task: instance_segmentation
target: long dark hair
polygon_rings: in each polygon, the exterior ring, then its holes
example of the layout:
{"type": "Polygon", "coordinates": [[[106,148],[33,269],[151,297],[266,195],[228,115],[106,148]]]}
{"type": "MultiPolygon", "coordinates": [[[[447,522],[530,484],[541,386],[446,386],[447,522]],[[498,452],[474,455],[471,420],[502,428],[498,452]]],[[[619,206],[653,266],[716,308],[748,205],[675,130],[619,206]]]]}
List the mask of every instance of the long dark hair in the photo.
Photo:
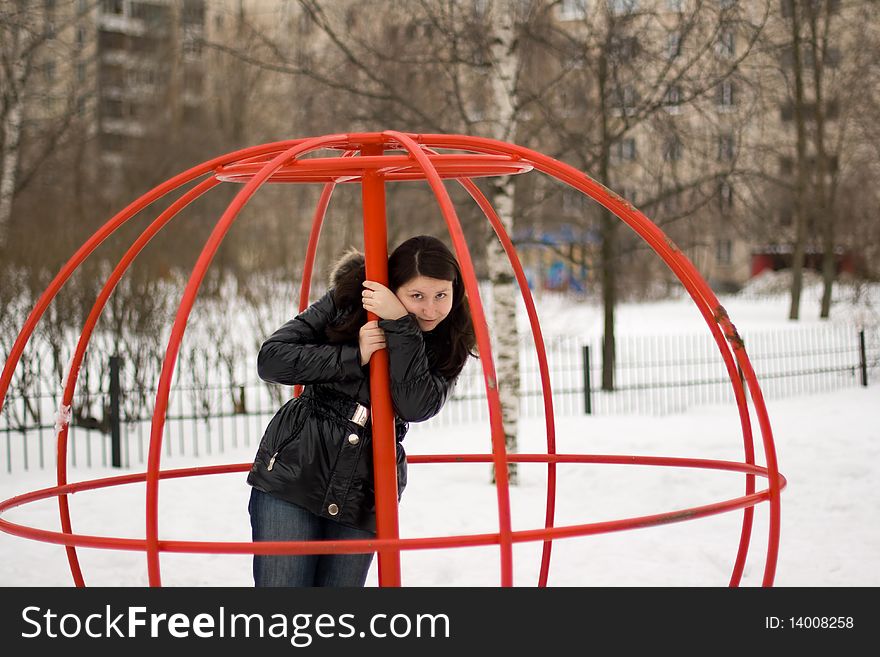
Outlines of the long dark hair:
{"type": "Polygon", "coordinates": [[[395,292],[403,285],[414,278],[421,276],[442,280],[451,281],[453,290],[452,308],[446,318],[425,337],[432,349],[428,350],[429,361],[434,368],[447,379],[455,379],[464,367],[469,355],[473,355],[476,342],[474,330],[461,273],[457,260],[443,242],[433,236],[421,235],[409,239],[399,245],[389,257],[389,287],[395,292]]]}
{"type": "MultiPolygon", "coordinates": [[[[389,288],[395,292],[404,284],[419,276],[451,281],[453,290],[453,302],[449,314],[434,330],[424,334],[429,362],[432,368],[447,379],[455,379],[463,368],[469,356],[474,356],[476,342],[474,330],[460,269],[457,260],[443,242],[433,236],[421,235],[405,240],[393,252],[388,260],[389,288]]],[[[331,279],[334,289],[334,300],[342,315],[325,331],[330,342],[349,342],[357,339],[360,328],[368,319],[361,305],[361,292],[365,274],[363,255],[356,252],[349,252],[336,263],[331,279]]]]}

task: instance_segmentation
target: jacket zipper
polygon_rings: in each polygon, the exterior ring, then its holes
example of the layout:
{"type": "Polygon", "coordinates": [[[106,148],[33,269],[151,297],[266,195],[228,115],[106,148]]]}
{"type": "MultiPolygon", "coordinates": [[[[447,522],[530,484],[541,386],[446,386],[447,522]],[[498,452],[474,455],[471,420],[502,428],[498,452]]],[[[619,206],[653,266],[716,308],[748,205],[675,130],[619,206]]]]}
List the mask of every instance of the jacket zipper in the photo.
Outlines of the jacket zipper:
{"type": "Polygon", "coordinates": [[[272,471],[278,454],[299,434],[307,418],[304,416],[298,423],[297,425],[291,433],[291,435],[278,446],[274,454],[271,456],[267,466],[267,471],[272,471]]]}

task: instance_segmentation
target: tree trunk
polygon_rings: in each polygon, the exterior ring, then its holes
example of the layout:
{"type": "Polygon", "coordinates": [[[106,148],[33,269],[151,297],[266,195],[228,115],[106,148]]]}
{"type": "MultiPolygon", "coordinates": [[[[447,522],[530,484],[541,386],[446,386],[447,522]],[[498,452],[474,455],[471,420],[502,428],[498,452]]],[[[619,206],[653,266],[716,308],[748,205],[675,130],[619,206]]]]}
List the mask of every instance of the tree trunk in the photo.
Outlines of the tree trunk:
{"type": "MultiPolygon", "coordinates": [[[[517,291],[509,262],[498,239],[489,240],[486,254],[493,299],[493,320],[496,345],[495,361],[507,452],[517,452],[517,441],[520,397],[519,344],[516,315],[517,291]]],[[[498,113],[493,129],[493,137],[506,141],[515,138],[517,124],[515,91],[518,62],[515,39],[515,19],[512,11],[505,11],[495,17],[495,32],[491,45],[492,68],[491,83],[493,105],[498,113]]],[[[513,235],[514,221],[515,176],[506,176],[492,180],[491,201],[508,235],[513,235]]],[[[517,464],[508,464],[509,484],[518,484],[517,464]]]]}
{"type": "MultiPolygon", "coordinates": [[[[602,347],[602,390],[609,391],[614,390],[615,356],[616,263],[617,219],[611,212],[603,208],[600,216],[602,241],[600,254],[602,278],[602,292],[604,319],[604,329],[602,347]]],[[[598,76],[601,141],[601,150],[598,165],[601,182],[610,188],[610,160],[611,138],[609,134],[608,113],[610,108],[609,99],[609,76],[607,54],[608,50],[604,49],[599,55],[598,76]]],[[[612,33],[609,27],[608,34],[612,33]]]]}
{"type": "Polygon", "coordinates": [[[0,173],[0,248],[6,244],[11,216],[19,163],[21,131],[23,116],[23,91],[27,70],[26,60],[18,59],[13,66],[10,94],[12,101],[4,120],[2,132],[4,136],[0,158],[2,162],[2,173],[0,173]]]}
{"type": "Polygon", "coordinates": [[[795,320],[799,318],[800,299],[802,290],[804,257],[806,241],[806,208],[805,199],[807,183],[806,131],[804,111],[804,90],[801,45],[801,24],[798,2],[791,2],[791,28],[795,95],[793,106],[797,134],[796,141],[796,180],[794,192],[794,211],[795,233],[792,258],[791,301],[789,319],[795,320]]]}
{"type": "MultiPolygon", "coordinates": [[[[520,397],[519,340],[516,315],[517,291],[509,262],[500,241],[493,237],[487,248],[487,261],[493,301],[492,314],[495,342],[495,361],[506,447],[509,453],[517,452],[517,441],[520,397]]],[[[512,175],[493,180],[491,200],[506,231],[511,235],[513,227],[514,185],[512,175]]],[[[509,481],[512,486],[518,483],[517,464],[511,463],[508,467],[509,481]]]]}
{"type": "MultiPolygon", "coordinates": [[[[828,175],[828,157],[826,152],[825,139],[826,122],[825,118],[823,79],[827,45],[827,39],[823,39],[819,32],[818,12],[815,6],[807,5],[805,11],[809,12],[810,24],[810,44],[812,51],[812,64],[813,84],[815,91],[815,112],[816,180],[815,189],[819,214],[822,224],[822,268],[823,290],[820,313],[820,318],[827,319],[830,313],[833,286],[836,276],[836,259],[834,251],[834,242],[836,217],[831,197],[828,175]]],[[[824,23],[826,30],[831,19],[829,3],[825,3],[824,23]]]]}
{"type": "Polygon", "coordinates": [[[616,355],[615,342],[616,268],[615,258],[616,244],[617,218],[607,210],[602,209],[602,243],[601,250],[602,272],[602,287],[604,318],[604,327],[602,347],[602,390],[609,391],[614,390],[615,359],[616,355]]]}

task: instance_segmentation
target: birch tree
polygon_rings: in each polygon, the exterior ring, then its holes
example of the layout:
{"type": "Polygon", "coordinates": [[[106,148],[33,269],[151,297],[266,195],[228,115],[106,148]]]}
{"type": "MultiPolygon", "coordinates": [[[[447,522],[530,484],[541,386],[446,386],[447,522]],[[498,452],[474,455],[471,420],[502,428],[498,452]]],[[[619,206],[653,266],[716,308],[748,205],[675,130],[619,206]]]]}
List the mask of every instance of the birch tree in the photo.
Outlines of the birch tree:
{"type": "MultiPolygon", "coordinates": [[[[516,452],[519,412],[520,371],[519,366],[519,342],[516,311],[517,290],[507,257],[498,239],[489,239],[486,255],[490,282],[493,293],[493,319],[495,339],[497,346],[496,363],[505,439],[508,452],[516,452]]],[[[495,117],[492,127],[492,137],[502,141],[513,141],[517,134],[517,81],[520,68],[517,38],[516,13],[496,2],[491,23],[493,28],[490,38],[491,72],[491,104],[495,117]]],[[[515,176],[503,176],[491,179],[491,200],[504,228],[508,235],[513,235],[514,223],[515,176]]],[[[508,464],[510,484],[518,484],[516,464],[508,464]]]]}

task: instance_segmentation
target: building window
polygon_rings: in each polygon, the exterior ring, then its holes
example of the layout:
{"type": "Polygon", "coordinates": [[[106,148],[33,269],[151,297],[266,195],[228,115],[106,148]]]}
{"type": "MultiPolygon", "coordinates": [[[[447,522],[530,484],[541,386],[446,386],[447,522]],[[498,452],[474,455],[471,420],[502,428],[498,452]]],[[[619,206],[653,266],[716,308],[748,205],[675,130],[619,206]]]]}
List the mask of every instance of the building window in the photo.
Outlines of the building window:
{"type": "Polygon", "coordinates": [[[620,15],[634,13],[639,7],[639,0],[607,0],[609,10],[614,14],[620,15]]]}
{"type": "Polygon", "coordinates": [[[717,141],[717,159],[721,162],[729,162],[733,160],[735,155],[735,139],[733,134],[727,133],[718,136],[717,141]]]}
{"type": "Polygon", "coordinates": [[[683,152],[683,144],[678,136],[673,136],[665,140],[663,147],[663,159],[666,161],[678,161],[682,158],[683,152]]]}
{"type": "Polygon", "coordinates": [[[184,0],[183,13],[183,21],[185,25],[204,25],[205,13],[205,4],[204,0],[184,0]]]}
{"type": "Polygon", "coordinates": [[[184,37],[182,46],[184,54],[196,56],[201,54],[202,50],[202,39],[198,36],[194,34],[186,34],[184,37]]]}
{"type": "MultiPolygon", "coordinates": [[[[826,8],[829,14],[835,14],[839,11],[840,5],[840,0],[813,0],[815,10],[820,14],[825,12],[826,8]]],[[[795,0],[781,0],[781,10],[784,18],[790,18],[793,14],[793,9],[795,0]]],[[[803,11],[799,14],[803,17],[803,11]]]]}
{"type": "Polygon", "coordinates": [[[562,192],[562,197],[561,201],[563,214],[568,215],[579,215],[583,214],[587,207],[589,200],[584,194],[577,190],[570,188],[565,188],[562,192]]]}
{"type": "Polygon", "coordinates": [[[558,10],[559,19],[565,21],[582,19],[586,17],[587,9],[587,0],[562,0],[558,10]]]}
{"type": "Polygon", "coordinates": [[[619,195],[625,200],[634,206],[637,204],[638,194],[637,189],[628,187],[623,187],[618,190],[619,195]]]}
{"type": "MultiPolygon", "coordinates": [[[[833,120],[839,117],[839,104],[836,98],[832,98],[826,102],[825,109],[825,120],[833,120]]],[[[781,121],[786,122],[794,120],[794,105],[793,101],[789,100],[780,107],[781,121]]],[[[814,121],[816,117],[816,102],[805,102],[802,106],[803,119],[806,121],[814,121]]]]}
{"type": "Polygon", "coordinates": [[[612,39],[609,50],[612,57],[615,61],[622,62],[628,62],[635,58],[640,53],[640,47],[638,39],[632,36],[626,37],[621,36],[612,39]]]}
{"type": "Polygon", "coordinates": [[[102,5],[102,10],[105,14],[109,14],[122,15],[124,12],[124,4],[123,0],[103,0],[102,5]]]}
{"type": "Polygon", "coordinates": [[[201,92],[203,79],[203,72],[189,67],[184,68],[183,88],[197,93],[201,92]]]}
{"type": "Polygon", "coordinates": [[[638,101],[638,95],[635,89],[632,85],[625,85],[621,88],[615,88],[613,100],[615,108],[622,114],[631,115],[635,113],[636,105],[638,101]]]}
{"type": "Polygon", "coordinates": [[[719,56],[729,58],[734,57],[735,53],[735,35],[733,30],[729,28],[723,28],[719,34],[718,41],[716,45],[716,51],[719,56]]]}
{"type": "Polygon", "coordinates": [[[674,85],[667,89],[663,99],[663,104],[667,111],[671,113],[677,113],[681,110],[682,94],[680,86],[674,85]]]}
{"type": "Polygon", "coordinates": [[[116,32],[111,32],[100,30],[98,33],[98,46],[101,51],[124,50],[126,47],[127,42],[126,35],[116,32]]]}
{"type": "Polygon", "coordinates": [[[560,107],[562,115],[567,117],[576,116],[583,112],[586,102],[586,97],[582,90],[575,88],[562,88],[560,92],[560,107]]]}
{"type": "Polygon", "coordinates": [[[825,58],[825,62],[826,66],[835,69],[839,67],[842,57],[840,48],[834,47],[828,47],[826,51],[825,58]]]}
{"type": "Polygon", "coordinates": [[[676,59],[681,53],[681,36],[680,32],[672,32],[667,35],[667,41],[666,54],[668,59],[676,59]]]}
{"type": "Polygon", "coordinates": [[[50,83],[54,81],[56,77],[56,63],[53,61],[47,61],[43,66],[43,72],[45,80],[50,83]]]}
{"type": "MultiPolygon", "coordinates": [[[[841,62],[842,55],[839,47],[828,47],[824,53],[824,59],[820,64],[829,68],[834,69],[838,68],[841,62]]],[[[802,68],[810,70],[814,68],[814,61],[813,50],[808,43],[801,48],[800,62],[802,68]]],[[[788,68],[794,68],[795,53],[793,48],[789,45],[782,48],[780,59],[783,65],[788,68]]]]}
{"type": "Polygon", "coordinates": [[[718,265],[730,265],[732,261],[732,240],[728,239],[718,239],[716,242],[716,261],[718,265]]]}
{"type": "Polygon", "coordinates": [[[124,104],[122,100],[103,98],[101,102],[101,109],[103,118],[118,119],[125,118],[126,112],[124,104]]]}
{"type": "Polygon", "coordinates": [[[680,198],[680,193],[676,191],[671,191],[666,193],[662,200],[662,207],[665,214],[673,216],[679,212],[681,207],[680,198]]]}
{"type": "Polygon", "coordinates": [[[717,92],[717,103],[720,108],[732,108],[735,104],[735,84],[730,80],[724,80],[718,85],[717,92]]]}
{"type": "Polygon", "coordinates": [[[635,159],[636,155],[636,142],[635,138],[629,137],[618,140],[612,147],[612,157],[617,161],[631,161],[635,159]]]}
{"type": "Polygon", "coordinates": [[[732,185],[727,181],[725,180],[718,183],[717,192],[717,201],[719,210],[723,214],[729,213],[732,210],[734,201],[734,194],[732,185]]]}
{"type": "Polygon", "coordinates": [[[78,82],[82,83],[86,81],[87,71],[86,64],[80,61],[77,65],[77,78],[78,82]]]}
{"type": "Polygon", "coordinates": [[[793,159],[787,156],[781,156],[779,159],[779,169],[780,175],[787,176],[791,176],[794,170],[793,159]]]}

